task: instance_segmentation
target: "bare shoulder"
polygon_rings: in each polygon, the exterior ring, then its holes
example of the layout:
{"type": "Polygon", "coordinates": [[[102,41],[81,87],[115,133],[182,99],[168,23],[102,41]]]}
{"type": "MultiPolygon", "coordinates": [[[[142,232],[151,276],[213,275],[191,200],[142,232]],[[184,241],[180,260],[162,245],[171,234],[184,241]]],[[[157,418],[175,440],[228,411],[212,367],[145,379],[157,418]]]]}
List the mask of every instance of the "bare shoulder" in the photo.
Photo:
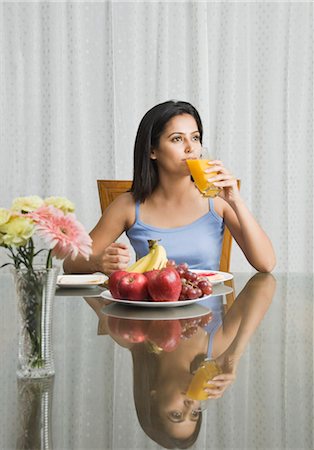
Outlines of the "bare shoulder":
{"type": "Polygon", "coordinates": [[[122,208],[120,207],[127,208],[134,208],[135,204],[135,202],[132,193],[128,192],[126,192],[117,196],[107,209],[110,208],[122,208]]]}
{"type": "Polygon", "coordinates": [[[219,216],[223,218],[225,213],[225,207],[226,203],[224,200],[219,197],[215,197],[213,200],[214,207],[215,211],[219,216]]]}
{"type": "Polygon", "coordinates": [[[110,215],[110,218],[124,218],[126,228],[128,228],[134,223],[135,219],[135,202],[133,196],[129,191],[125,193],[121,194],[117,197],[114,200],[106,209],[103,214],[103,219],[110,215]]]}

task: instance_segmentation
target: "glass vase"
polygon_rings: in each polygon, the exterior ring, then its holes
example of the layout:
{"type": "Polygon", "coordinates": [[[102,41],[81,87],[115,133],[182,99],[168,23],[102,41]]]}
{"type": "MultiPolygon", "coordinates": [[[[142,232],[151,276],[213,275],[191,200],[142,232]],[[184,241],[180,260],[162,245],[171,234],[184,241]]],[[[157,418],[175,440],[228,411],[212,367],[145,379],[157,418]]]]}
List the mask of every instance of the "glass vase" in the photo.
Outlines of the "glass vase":
{"type": "Polygon", "coordinates": [[[53,388],[54,377],[40,379],[17,379],[19,413],[17,422],[17,434],[16,449],[33,449],[48,450],[53,448],[52,441],[52,428],[51,424],[53,388]]]}
{"type": "Polygon", "coordinates": [[[52,343],[51,337],[52,321],[53,302],[55,294],[58,269],[56,268],[47,269],[43,268],[32,268],[28,269],[15,269],[14,274],[19,315],[19,340],[17,378],[39,378],[48,377],[54,375],[54,367],[52,343]]]}

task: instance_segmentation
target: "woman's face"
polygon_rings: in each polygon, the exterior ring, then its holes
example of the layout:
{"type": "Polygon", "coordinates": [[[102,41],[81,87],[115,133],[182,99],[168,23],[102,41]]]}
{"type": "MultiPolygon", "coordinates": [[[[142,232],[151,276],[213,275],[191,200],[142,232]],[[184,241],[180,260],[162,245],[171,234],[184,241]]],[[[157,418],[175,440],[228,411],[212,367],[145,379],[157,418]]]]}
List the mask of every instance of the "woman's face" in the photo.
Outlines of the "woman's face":
{"type": "Polygon", "coordinates": [[[163,386],[159,385],[154,395],[154,399],[157,403],[157,411],[166,431],[174,438],[187,438],[192,435],[195,429],[201,413],[199,412],[200,402],[189,399],[186,395],[188,384],[187,379],[184,384],[181,379],[179,384],[177,379],[175,384],[170,382],[164,384],[163,386]]]}
{"type": "Polygon", "coordinates": [[[159,168],[172,171],[184,171],[188,176],[189,172],[185,160],[191,158],[199,158],[201,151],[200,134],[194,117],[188,114],[183,114],[174,117],[167,123],[163,132],[160,137],[158,148],[152,150],[151,155],[152,159],[156,160],[159,168]]]}

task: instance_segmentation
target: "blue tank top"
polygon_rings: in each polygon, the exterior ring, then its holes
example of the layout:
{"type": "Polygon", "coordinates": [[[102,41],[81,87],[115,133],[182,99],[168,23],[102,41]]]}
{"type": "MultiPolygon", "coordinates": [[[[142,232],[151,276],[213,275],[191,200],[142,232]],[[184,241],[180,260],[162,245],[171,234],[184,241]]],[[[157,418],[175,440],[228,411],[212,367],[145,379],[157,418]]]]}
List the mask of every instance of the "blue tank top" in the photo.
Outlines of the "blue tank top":
{"type": "Polygon", "coordinates": [[[214,210],[213,200],[209,198],[210,211],[192,223],[184,226],[172,228],[159,228],[143,223],[139,217],[139,202],[136,203],[136,216],[134,224],[128,229],[126,233],[135,252],[137,260],[148,253],[148,239],[160,240],[160,244],[165,248],[168,259],[172,259],[178,264],[186,261],[191,269],[219,270],[222,241],[224,229],[224,221],[214,210]]]}
{"type": "Polygon", "coordinates": [[[214,338],[219,328],[221,327],[224,313],[223,296],[219,295],[220,296],[213,296],[203,301],[198,303],[206,307],[213,313],[212,320],[206,326],[204,329],[209,335],[209,339],[207,353],[207,358],[210,359],[212,358],[213,344],[214,338]]]}

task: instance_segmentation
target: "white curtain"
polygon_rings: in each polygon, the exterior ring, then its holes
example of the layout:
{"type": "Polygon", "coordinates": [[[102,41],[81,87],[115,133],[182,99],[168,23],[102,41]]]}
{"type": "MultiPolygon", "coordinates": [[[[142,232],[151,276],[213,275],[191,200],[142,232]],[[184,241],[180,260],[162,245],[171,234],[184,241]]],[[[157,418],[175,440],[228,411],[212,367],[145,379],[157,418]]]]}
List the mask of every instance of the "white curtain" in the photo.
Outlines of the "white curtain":
{"type": "MultiPolygon", "coordinates": [[[[313,271],[313,4],[309,2],[253,2],[88,2],[0,3],[0,152],[0,206],[8,207],[15,196],[34,194],[43,195],[65,195],[76,203],[78,217],[89,230],[101,216],[96,184],[98,178],[130,178],[132,174],[132,158],[134,138],[139,121],[145,112],[156,103],[171,99],[180,99],[192,102],[200,110],[205,130],[205,143],[242,182],[241,191],[248,205],[273,241],[278,257],[277,271],[313,271]]],[[[250,267],[239,250],[234,245],[232,271],[245,271],[250,267]]]]}

